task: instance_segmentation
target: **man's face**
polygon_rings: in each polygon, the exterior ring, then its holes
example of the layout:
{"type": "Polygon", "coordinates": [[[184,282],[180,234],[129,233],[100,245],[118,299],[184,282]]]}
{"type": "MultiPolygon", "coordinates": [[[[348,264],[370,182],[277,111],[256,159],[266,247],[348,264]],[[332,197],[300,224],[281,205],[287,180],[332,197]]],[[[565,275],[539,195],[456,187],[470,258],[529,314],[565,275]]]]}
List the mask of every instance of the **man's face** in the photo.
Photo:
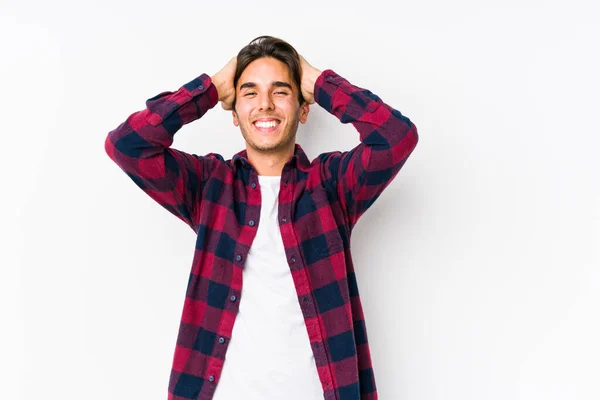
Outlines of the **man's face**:
{"type": "Polygon", "coordinates": [[[239,78],[236,89],[235,109],[232,113],[234,125],[240,127],[243,136],[249,147],[261,153],[273,153],[293,149],[298,123],[305,123],[309,112],[309,104],[299,105],[299,90],[293,82],[290,71],[286,64],[274,58],[260,58],[249,64],[239,78]]]}

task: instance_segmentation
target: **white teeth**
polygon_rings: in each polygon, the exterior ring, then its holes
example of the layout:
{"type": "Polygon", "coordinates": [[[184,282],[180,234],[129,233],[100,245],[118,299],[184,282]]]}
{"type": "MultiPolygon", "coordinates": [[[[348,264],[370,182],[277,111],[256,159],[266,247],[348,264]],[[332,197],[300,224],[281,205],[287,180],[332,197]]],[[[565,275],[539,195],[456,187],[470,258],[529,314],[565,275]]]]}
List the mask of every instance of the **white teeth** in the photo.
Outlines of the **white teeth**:
{"type": "Polygon", "coordinates": [[[277,124],[277,122],[276,121],[272,121],[266,122],[257,121],[256,123],[255,121],[255,125],[260,128],[271,128],[276,126],[277,124]]]}

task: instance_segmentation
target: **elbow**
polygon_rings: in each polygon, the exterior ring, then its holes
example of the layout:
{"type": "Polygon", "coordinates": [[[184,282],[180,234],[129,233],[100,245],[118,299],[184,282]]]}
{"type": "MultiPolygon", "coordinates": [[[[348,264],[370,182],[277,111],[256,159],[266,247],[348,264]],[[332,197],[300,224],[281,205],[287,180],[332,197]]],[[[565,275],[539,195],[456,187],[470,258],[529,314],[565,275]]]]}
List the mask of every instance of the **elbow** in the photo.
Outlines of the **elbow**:
{"type": "Polygon", "coordinates": [[[107,155],[113,160],[115,160],[115,146],[112,140],[112,133],[115,131],[111,131],[107,136],[105,139],[104,144],[104,149],[107,155]]]}
{"type": "Polygon", "coordinates": [[[418,143],[419,139],[419,136],[418,131],[416,126],[411,122],[411,127],[409,132],[411,136],[411,140],[413,149],[415,148],[418,143]]]}

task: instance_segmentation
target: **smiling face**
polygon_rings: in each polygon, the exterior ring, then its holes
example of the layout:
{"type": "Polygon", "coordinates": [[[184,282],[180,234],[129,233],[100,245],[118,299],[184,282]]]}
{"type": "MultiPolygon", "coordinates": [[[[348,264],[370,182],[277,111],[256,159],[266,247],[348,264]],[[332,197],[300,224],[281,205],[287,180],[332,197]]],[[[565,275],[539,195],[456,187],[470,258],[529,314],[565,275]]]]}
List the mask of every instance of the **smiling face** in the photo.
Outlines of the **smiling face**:
{"type": "Polygon", "coordinates": [[[234,125],[239,126],[247,145],[247,150],[260,154],[293,154],[298,123],[305,123],[309,112],[309,107],[307,103],[299,105],[299,89],[294,83],[287,65],[274,58],[267,57],[258,59],[250,63],[242,73],[237,83],[236,92],[235,108],[232,113],[234,125]]]}

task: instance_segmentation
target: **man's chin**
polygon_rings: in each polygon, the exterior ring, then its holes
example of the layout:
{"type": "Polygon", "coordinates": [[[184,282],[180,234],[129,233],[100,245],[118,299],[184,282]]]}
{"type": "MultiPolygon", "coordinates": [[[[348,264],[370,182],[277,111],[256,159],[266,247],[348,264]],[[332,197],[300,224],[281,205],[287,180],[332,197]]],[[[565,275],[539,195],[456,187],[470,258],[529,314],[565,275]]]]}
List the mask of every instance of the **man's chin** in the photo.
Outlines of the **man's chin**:
{"type": "Polygon", "coordinates": [[[258,146],[256,145],[251,145],[252,148],[257,151],[261,153],[272,153],[280,151],[284,148],[284,146],[278,145],[262,145],[258,146]]]}

